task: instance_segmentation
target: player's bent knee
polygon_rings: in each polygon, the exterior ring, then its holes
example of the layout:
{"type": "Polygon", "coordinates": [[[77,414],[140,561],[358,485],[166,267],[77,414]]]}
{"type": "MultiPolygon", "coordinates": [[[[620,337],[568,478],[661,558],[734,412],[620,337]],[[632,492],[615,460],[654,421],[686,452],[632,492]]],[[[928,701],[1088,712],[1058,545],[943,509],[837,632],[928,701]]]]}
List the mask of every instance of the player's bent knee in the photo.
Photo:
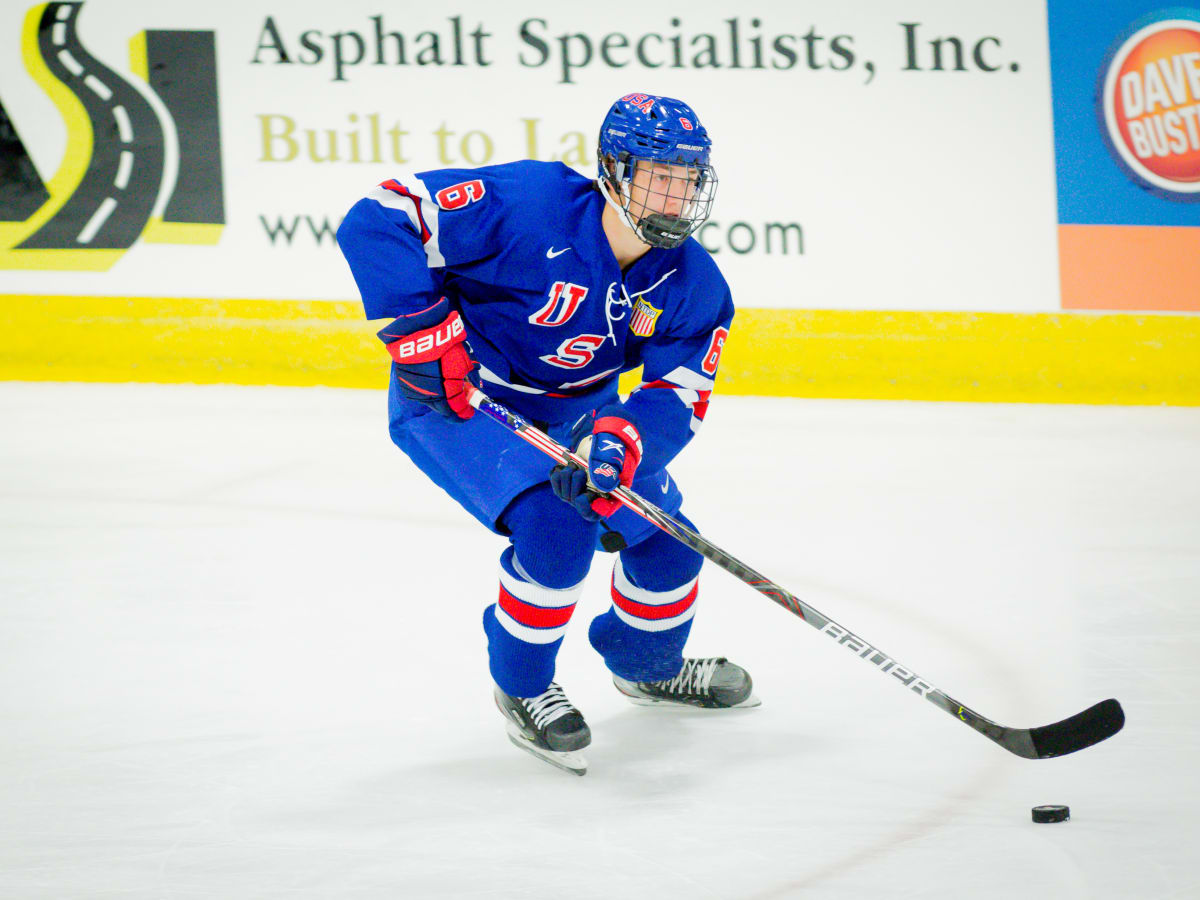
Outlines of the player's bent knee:
{"type": "Polygon", "coordinates": [[[587,575],[595,550],[597,525],[580,517],[573,507],[556,497],[547,482],[520,494],[503,513],[500,522],[509,533],[517,560],[526,575],[538,584],[553,589],[562,589],[576,585],[587,575]]]}
{"type": "MultiPolygon", "coordinates": [[[[637,544],[622,551],[620,556],[622,565],[627,575],[640,587],[654,591],[670,590],[696,577],[700,572],[703,562],[703,556],[662,531],[656,530],[652,534],[637,544]]],[[[694,530],[694,525],[681,513],[674,516],[681,522],[694,530]]]]}

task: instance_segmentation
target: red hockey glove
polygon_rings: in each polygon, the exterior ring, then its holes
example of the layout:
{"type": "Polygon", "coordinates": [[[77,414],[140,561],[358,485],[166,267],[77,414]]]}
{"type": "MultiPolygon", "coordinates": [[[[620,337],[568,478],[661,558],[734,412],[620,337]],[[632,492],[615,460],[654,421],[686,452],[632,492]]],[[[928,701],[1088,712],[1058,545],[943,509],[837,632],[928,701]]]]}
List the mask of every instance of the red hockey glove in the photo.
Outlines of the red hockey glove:
{"type": "Polygon", "coordinates": [[[422,311],[397,318],[378,333],[395,363],[394,370],[398,388],[407,398],[427,404],[451,420],[459,421],[471,418],[476,410],[468,403],[466,387],[468,382],[478,388],[475,362],[465,341],[465,327],[459,312],[451,309],[447,298],[443,297],[436,303],[422,311]]]}
{"type": "Polygon", "coordinates": [[[602,496],[620,485],[630,486],[642,455],[642,445],[639,430],[626,416],[624,408],[619,404],[612,404],[600,410],[589,423],[586,415],[577,423],[569,440],[576,448],[576,453],[588,461],[587,471],[571,466],[556,467],[551,474],[551,485],[557,496],[573,505],[585,519],[594,521],[610,515],[622,506],[618,500],[602,496]]]}

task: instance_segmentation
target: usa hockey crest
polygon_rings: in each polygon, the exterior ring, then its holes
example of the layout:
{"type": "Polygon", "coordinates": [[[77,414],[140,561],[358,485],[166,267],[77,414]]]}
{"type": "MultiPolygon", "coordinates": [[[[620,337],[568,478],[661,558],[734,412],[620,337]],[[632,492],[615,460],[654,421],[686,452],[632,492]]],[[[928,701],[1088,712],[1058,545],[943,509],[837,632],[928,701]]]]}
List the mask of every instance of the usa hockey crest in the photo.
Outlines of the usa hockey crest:
{"type": "Polygon", "coordinates": [[[630,330],[632,334],[641,337],[649,337],[653,335],[658,318],[663,310],[655,308],[643,298],[639,298],[635,305],[633,314],[630,321],[630,330]]]}

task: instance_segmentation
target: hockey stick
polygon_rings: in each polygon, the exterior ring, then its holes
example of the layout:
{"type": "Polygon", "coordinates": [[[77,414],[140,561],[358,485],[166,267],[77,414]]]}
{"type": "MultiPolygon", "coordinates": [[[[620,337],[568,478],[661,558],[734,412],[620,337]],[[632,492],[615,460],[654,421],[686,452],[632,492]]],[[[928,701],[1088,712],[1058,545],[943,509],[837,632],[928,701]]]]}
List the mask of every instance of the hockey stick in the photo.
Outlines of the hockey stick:
{"type": "MultiPolygon", "coordinates": [[[[1001,726],[960,703],[885,653],[772,582],[622,485],[610,493],[629,509],[743,581],[872,665],[1010,752],[1026,759],[1052,758],[1082,750],[1114,735],[1124,726],[1124,713],[1117,699],[1107,699],[1071,717],[1049,725],[1027,729],[1001,726]]],[[[487,397],[480,390],[468,387],[470,404],[561,464],[586,468],[586,461],[512,411],[487,397]]]]}

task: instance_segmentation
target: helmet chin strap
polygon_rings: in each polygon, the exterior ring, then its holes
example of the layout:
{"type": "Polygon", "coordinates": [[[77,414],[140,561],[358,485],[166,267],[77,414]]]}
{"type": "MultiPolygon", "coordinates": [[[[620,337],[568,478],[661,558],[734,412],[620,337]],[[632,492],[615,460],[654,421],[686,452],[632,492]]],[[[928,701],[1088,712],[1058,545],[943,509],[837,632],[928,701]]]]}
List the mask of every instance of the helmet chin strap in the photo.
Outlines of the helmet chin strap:
{"type": "MultiPolygon", "coordinates": [[[[634,221],[627,208],[613,198],[610,190],[611,186],[607,178],[597,179],[600,190],[607,203],[617,212],[621,219],[642,242],[649,244],[642,236],[639,230],[639,223],[634,221]]],[[[628,195],[624,197],[628,202],[628,195]]],[[[625,194],[624,189],[621,194],[625,194]]]]}

